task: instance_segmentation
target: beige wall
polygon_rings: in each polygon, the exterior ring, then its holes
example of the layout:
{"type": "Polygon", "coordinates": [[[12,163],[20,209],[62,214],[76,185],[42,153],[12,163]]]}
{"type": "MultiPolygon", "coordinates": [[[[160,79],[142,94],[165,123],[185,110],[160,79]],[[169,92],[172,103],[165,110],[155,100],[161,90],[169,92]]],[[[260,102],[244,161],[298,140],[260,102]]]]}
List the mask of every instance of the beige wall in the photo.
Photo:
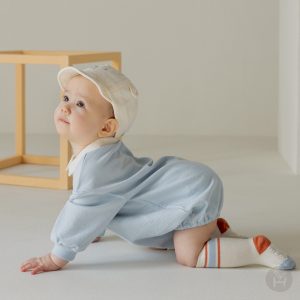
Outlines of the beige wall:
{"type": "Polygon", "coordinates": [[[281,154],[295,174],[300,174],[300,95],[299,86],[300,74],[299,70],[300,62],[300,55],[299,51],[300,47],[299,39],[300,27],[300,0],[280,0],[279,13],[279,99],[279,110],[278,133],[278,147],[281,154]]]}
{"type": "MultiPolygon", "coordinates": [[[[95,50],[104,51],[117,50],[123,53],[123,71],[133,80],[140,92],[140,107],[138,116],[129,134],[181,134],[277,136],[278,34],[278,0],[187,0],[183,1],[165,0],[129,0],[125,1],[107,0],[68,1],[64,0],[40,1],[20,1],[1,0],[0,17],[1,50],[19,49],[64,50],[95,50]]],[[[27,119],[28,133],[55,133],[51,115],[58,97],[58,86],[56,82],[57,67],[52,66],[28,66],[27,119]]],[[[0,132],[11,132],[13,128],[13,67],[0,65],[0,132]]]]}

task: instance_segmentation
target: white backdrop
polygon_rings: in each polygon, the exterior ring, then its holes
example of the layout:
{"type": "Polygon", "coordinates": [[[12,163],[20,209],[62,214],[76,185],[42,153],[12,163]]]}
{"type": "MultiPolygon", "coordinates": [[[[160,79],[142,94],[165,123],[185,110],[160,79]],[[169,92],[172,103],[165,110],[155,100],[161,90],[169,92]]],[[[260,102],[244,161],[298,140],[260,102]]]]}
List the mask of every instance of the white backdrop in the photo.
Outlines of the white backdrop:
{"type": "Polygon", "coordinates": [[[300,90],[299,86],[300,74],[299,68],[300,64],[300,55],[299,51],[300,47],[300,39],[299,35],[300,31],[300,0],[280,0],[279,13],[279,100],[278,144],[279,151],[290,167],[295,174],[300,174],[300,90]]]}
{"type": "MultiPolygon", "coordinates": [[[[129,134],[166,134],[233,135],[256,136],[277,136],[278,74],[278,0],[188,0],[184,1],[164,0],[97,0],[75,1],[60,0],[44,1],[0,0],[0,31],[1,37],[0,50],[26,49],[31,50],[76,50],[121,51],[123,59],[123,70],[134,82],[140,93],[140,103],[138,116],[129,134]]],[[[52,112],[58,100],[58,86],[56,82],[58,67],[30,65],[27,69],[28,77],[27,88],[27,129],[29,133],[55,133],[52,118],[52,112]]],[[[14,70],[12,64],[0,67],[0,133],[14,131],[14,101],[14,70]]]]}

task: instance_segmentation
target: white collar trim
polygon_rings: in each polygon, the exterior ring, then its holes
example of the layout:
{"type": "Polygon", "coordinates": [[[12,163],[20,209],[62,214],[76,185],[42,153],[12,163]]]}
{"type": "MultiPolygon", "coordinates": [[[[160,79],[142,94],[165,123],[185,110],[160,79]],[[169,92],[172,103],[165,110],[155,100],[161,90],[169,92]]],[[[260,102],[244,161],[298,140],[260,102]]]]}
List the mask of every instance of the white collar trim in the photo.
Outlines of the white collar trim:
{"type": "Polygon", "coordinates": [[[72,156],[66,168],[66,169],[68,172],[68,176],[74,175],[73,174],[81,159],[85,154],[98,148],[104,145],[111,144],[118,142],[121,139],[119,138],[109,137],[107,138],[99,138],[90,144],[88,145],[83,149],[76,155],[72,155],[72,156]]]}

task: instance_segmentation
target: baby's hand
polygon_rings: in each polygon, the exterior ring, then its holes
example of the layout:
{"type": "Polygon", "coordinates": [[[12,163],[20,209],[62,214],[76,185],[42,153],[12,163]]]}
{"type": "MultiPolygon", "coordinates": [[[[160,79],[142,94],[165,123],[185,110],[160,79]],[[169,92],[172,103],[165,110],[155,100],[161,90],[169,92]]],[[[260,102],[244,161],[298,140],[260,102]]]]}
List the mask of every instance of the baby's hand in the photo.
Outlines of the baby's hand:
{"type": "Polygon", "coordinates": [[[33,275],[38,274],[43,272],[54,271],[61,269],[62,267],[68,263],[68,261],[65,261],[57,257],[52,254],[47,254],[49,255],[44,255],[46,256],[32,258],[24,262],[21,266],[21,271],[24,272],[31,271],[32,276],[33,275]]]}

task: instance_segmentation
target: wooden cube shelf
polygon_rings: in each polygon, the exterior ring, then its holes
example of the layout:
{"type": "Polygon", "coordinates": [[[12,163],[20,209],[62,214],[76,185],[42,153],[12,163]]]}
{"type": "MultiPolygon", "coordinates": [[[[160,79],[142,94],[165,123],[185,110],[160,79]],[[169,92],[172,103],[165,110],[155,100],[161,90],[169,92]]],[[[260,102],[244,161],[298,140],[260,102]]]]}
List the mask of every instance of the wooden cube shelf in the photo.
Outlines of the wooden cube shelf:
{"type": "Polygon", "coordinates": [[[16,134],[15,138],[16,146],[16,155],[0,160],[0,169],[8,168],[14,166],[22,164],[55,165],[59,167],[59,178],[51,178],[14,175],[12,174],[0,173],[0,184],[18,185],[36,187],[59,189],[68,189],[72,188],[72,178],[67,175],[66,168],[71,156],[71,147],[68,141],[64,138],[60,137],[60,153],[59,157],[29,155],[25,153],[26,146],[25,135],[25,64],[44,64],[57,65],[61,68],[76,64],[106,61],[111,61],[113,67],[119,70],[121,69],[121,52],[71,51],[47,51],[15,50],[13,51],[0,51],[0,63],[4,63],[15,64],[16,68],[16,134]]]}

